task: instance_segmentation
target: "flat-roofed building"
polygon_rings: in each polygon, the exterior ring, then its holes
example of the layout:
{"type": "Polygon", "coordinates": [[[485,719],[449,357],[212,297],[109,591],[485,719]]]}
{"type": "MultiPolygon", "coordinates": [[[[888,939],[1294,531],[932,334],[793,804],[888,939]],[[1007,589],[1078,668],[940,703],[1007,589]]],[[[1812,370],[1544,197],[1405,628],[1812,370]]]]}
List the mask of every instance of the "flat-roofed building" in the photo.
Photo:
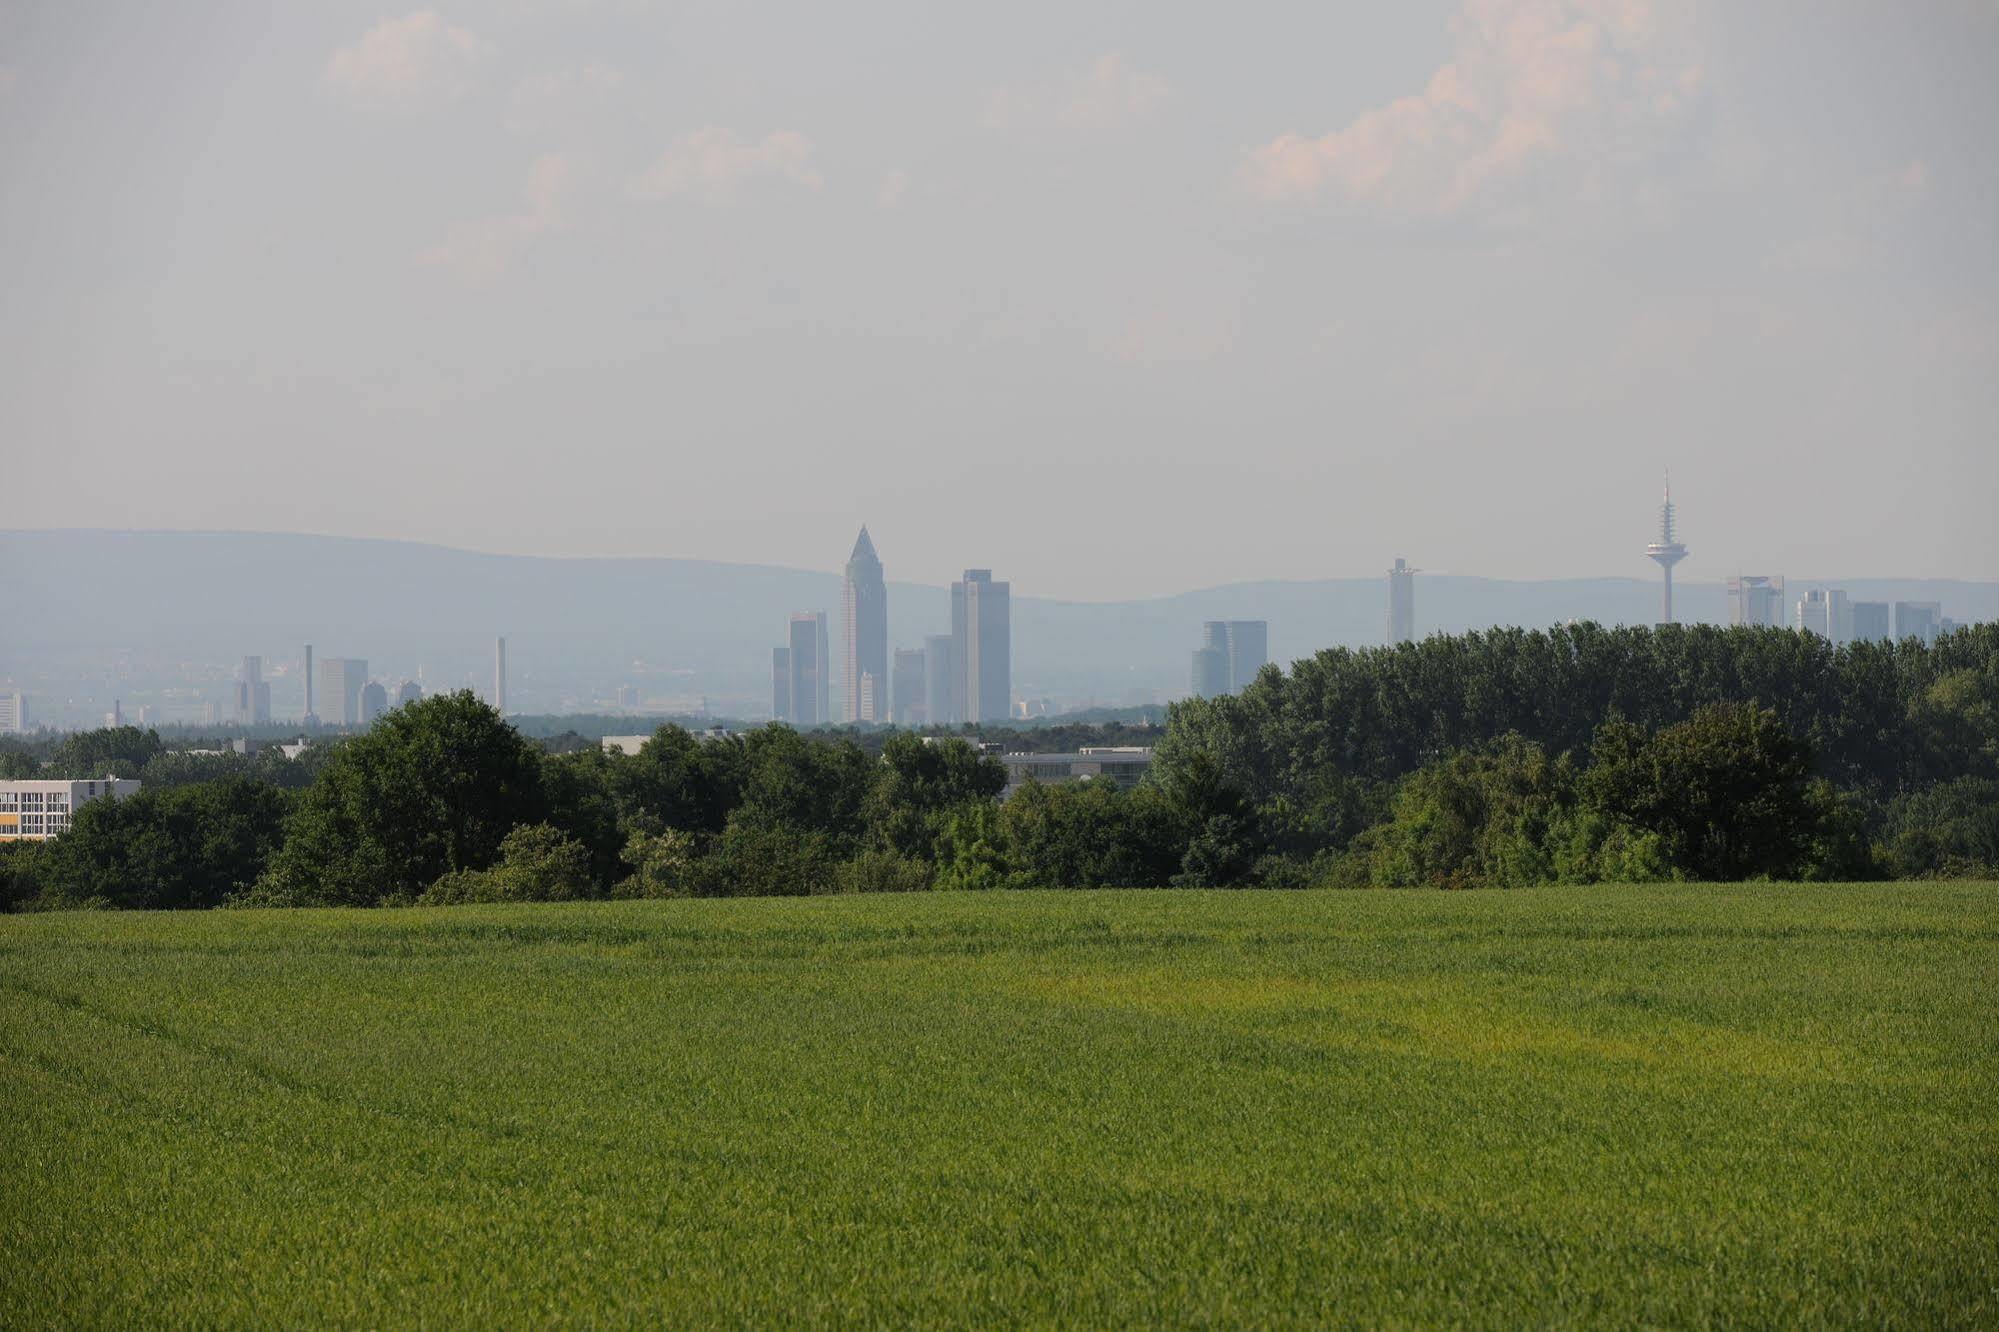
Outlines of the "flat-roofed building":
{"type": "Polygon", "coordinates": [[[960,714],[952,719],[989,724],[1007,721],[1011,704],[1010,583],[993,581],[991,569],[968,569],[952,589],[953,644],[953,711],[960,714]]]}
{"type": "Polygon", "coordinates": [[[771,716],[774,721],[790,721],[790,667],[788,647],[775,647],[772,652],[772,693],[771,716]]]}
{"type": "Polygon", "coordinates": [[[1890,604],[1886,602],[1856,601],[1850,604],[1849,611],[1851,631],[1850,641],[1886,642],[1892,639],[1890,612],[1890,604]]]}
{"type": "Polygon", "coordinates": [[[25,733],[29,728],[29,716],[27,699],[19,690],[0,694],[0,733],[13,734],[25,733]]]}
{"type": "Polygon", "coordinates": [[[1009,774],[1003,798],[1030,781],[1049,784],[1085,781],[1107,781],[1124,790],[1136,786],[1149,770],[1155,753],[1151,747],[1129,746],[1083,747],[1075,752],[1009,753],[1000,756],[1009,774]]]}
{"type": "Polygon", "coordinates": [[[1387,640],[1391,645],[1411,641],[1415,638],[1415,603],[1414,576],[1419,571],[1408,566],[1403,558],[1397,558],[1388,573],[1388,595],[1387,640]]]}
{"type": "Polygon", "coordinates": [[[72,781],[70,780],[26,780],[0,781],[0,841],[47,840],[67,829],[75,810],[94,799],[128,796],[139,792],[142,783],[134,779],[107,778],[72,781]]]}
{"type": "Polygon", "coordinates": [[[796,612],[789,621],[787,656],[788,674],[788,700],[785,720],[800,726],[822,725],[830,722],[830,664],[828,648],[827,618],[825,612],[796,612]]]}
{"type": "Polygon", "coordinates": [[[1894,603],[1894,634],[1897,640],[1914,638],[1927,645],[1934,643],[1942,627],[1943,618],[1940,602],[1899,601],[1894,603]]]}
{"type": "Polygon", "coordinates": [[[923,649],[898,649],[893,653],[890,708],[890,718],[899,726],[926,725],[929,719],[927,710],[926,653],[923,649]]]}
{"type": "Polygon", "coordinates": [[[933,635],[924,639],[924,701],[927,725],[958,724],[964,717],[955,704],[957,673],[954,660],[955,641],[952,635],[933,635]]]}
{"type": "Polygon", "coordinates": [[[1729,580],[1728,593],[1732,623],[1739,626],[1762,627],[1782,627],[1784,622],[1785,582],[1783,576],[1738,576],[1729,580]]]}
{"type": "Polygon", "coordinates": [[[244,656],[234,691],[234,709],[236,722],[245,726],[270,722],[270,685],[262,679],[262,656],[244,656]]]}
{"type": "Polygon", "coordinates": [[[368,676],[367,661],[363,659],[324,658],[319,664],[317,703],[322,710],[322,719],[329,724],[345,726],[357,725],[360,720],[360,695],[368,676]]]}

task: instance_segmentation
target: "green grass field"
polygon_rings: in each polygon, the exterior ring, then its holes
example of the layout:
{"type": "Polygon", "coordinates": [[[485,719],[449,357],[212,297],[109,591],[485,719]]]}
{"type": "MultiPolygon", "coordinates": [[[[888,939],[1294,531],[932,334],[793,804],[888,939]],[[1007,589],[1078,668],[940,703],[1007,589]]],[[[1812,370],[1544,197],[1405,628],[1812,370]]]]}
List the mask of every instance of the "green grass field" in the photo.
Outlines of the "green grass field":
{"type": "Polygon", "coordinates": [[[1501,893],[1070,893],[522,906],[433,910],[0,917],[0,1325],[697,1323],[1879,1323],[1992,1327],[1999,1319],[1999,884],[1551,889],[1501,893]]]}

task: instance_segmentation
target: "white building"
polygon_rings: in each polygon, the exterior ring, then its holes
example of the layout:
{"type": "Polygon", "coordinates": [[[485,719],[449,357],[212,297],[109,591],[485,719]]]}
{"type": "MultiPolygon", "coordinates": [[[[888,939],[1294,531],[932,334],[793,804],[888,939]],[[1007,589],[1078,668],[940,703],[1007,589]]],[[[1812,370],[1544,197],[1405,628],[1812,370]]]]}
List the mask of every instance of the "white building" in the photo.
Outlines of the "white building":
{"type": "Polygon", "coordinates": [[[1732,624],[1739,626],[1783,627],[1786,592],[1785,579],[1781,576],[1738,576],[1729,580],[1728,591],[1732,624]]]}
{"type": "Polygon", "coordinates": [[[29,728],[28,706],[24,694],[17,692],[0,693],[0,733],[15,734],[25,733],[29,728]]]}
{"type": "Polygon", "coordinates": [[[1813,633],[1837,645],[1848,641],[1851,636],[1851,612],[1846,592],[1839,589],[1811,589],[1797,602],[1795,626],[1799,630],[1813,633]]]}
{"type": "Polygon", "coordinates": [[[122,797],[137,793],[142,785],[138,780],[108,778],[79,781],[46,781],[30,780],[0,781],[0,842],[20,840],[48,840],[68,828],[74,809],[99,797],[122,797]]]}

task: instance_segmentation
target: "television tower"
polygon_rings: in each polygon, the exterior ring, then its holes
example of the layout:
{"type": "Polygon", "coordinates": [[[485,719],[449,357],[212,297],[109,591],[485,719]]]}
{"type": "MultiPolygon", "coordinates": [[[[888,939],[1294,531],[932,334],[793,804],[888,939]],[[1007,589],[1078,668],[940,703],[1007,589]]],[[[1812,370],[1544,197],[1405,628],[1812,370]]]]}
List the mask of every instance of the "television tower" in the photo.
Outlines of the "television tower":
{"type": "Polygon", "coordinates": [[[1663,501],[1660,510],[1659,539],[1646,547],[1646,555],[1661,566],[1664,574],[1661,624],[1674,623],[1673,606],[1673,567],[1688,554],[1687,548],[1675,538],[1675,510],[1670,491],[1670,473],[1666,477],[1663,501]]]}

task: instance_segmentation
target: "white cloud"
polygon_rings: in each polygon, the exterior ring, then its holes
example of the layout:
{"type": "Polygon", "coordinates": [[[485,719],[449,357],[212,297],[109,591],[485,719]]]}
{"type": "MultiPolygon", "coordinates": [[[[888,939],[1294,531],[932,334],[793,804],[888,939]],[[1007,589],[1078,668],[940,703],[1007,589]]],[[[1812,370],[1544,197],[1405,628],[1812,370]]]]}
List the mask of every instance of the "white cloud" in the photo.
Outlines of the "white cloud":
{"type": "Polygon", "coordinates": [[[561,204],[573,174],[567,158],[550,153],[537,158],[531,166],[525,190],[524,207],[518,212],[478,220],[454,229],[445,241],[419,255],[421,262],[449,269],[472,286],[488,285],[509,271],[536,238],[562,224],[561,204]]]}
{"type": "Polygon", "coordinates": [[[1099,57],[1086,71],[1054,86],[998,89],[989,97],[983,119],[988,128],[1003,130],[1106,130],[1126,127],[1146,120],[1163,107],[1171,92],[1165,78],[1137,70],[1115,51],[1099,57]]]}
{"type": "Polygon", "coordinates": [[[1701,67],[1691,58],[1681,10],[1664,11],[1654,0],[1465,0],[1452,24],[1453,54],[1418,93],[1366,111],[1342,128],[1315,138],[1289,133],[1251,151],[1245,172],[1251,190],[1271,200],[1332,196],[1399,210],[1454,211],[1549,163],[1584,161],[1629,147],[1682,117],[1701,90],[1701,67]]]}
{"type": "Polygon", "coordinates": [[[742,185],[760,178],[773,178],[807,189],[818,189],[824,177],[813,164],[814,145],[810,139],[796,131],[776,130],[752,142],[725,128],[709,127],[678,135],[666,152],[631,180],[631,193],[643,198],[685,197],[713,205],[733,201],[742,185]]]}
{"type": "Polygon", "coordinates": [[[378,109],[409,108],[454,99],[469,90],[475,68],[489,55],[491,46],[466,29],[447,23],[435,10],[420,10],[404,17],[380,22],[352,45],[339,49],[329,58],[322,77],[325,85],[355,105],[378,109]]]}

